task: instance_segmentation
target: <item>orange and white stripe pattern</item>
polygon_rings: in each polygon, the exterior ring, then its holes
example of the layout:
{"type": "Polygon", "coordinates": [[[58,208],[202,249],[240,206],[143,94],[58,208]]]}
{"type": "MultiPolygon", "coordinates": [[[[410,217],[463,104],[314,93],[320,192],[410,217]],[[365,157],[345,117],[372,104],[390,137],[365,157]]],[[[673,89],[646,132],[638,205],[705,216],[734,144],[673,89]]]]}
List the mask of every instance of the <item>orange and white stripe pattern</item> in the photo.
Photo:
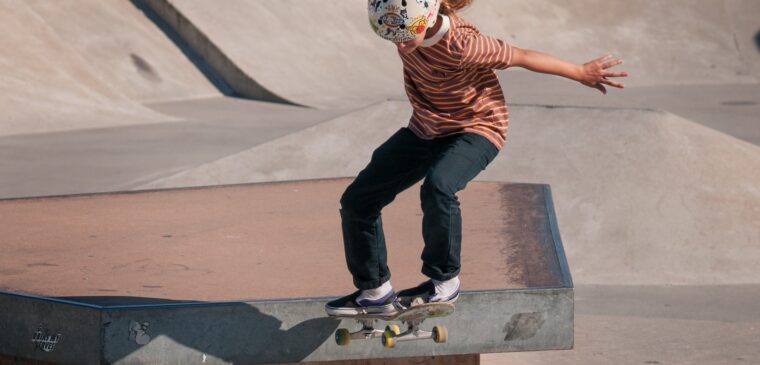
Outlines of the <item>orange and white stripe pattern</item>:
{"type": "Polygon", "coordinates": [[[493,70],[509,68],[512,57],[512,47],[499,39],[482,35],[474,25],[460,19],[451,18],[451,26],[447,34],[437,43],[429,47],[420,47],[409,55],[398,54],[403,58],[405,89],[414,110],[408,127],[419,137],[425,139],[433,139],[466,132],[476,133],[485,137],[501,150],[505,144],[509,120],[508,108],[499,82],[493,70]]]}

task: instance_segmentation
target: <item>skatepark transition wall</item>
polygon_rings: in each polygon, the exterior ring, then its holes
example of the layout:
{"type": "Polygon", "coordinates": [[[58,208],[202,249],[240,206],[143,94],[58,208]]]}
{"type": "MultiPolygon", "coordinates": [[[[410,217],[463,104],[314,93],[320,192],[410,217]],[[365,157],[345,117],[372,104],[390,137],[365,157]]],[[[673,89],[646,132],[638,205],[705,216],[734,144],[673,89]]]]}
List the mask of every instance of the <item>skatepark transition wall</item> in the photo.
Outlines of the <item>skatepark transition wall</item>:
{"type": "MultiPolygon", "coordinates": [[[[395,46],[367,31],[365,0],[292,0],[266,1],[229,0],[220,7],[218,3],[201,0],[157,0],[144,3],[157,11],[206,58],[213,60],[219,74],[234,80],[241,80],[241,71],[253,86],[241,86],[252,91],[242,93],[266,99],[281,98],[293,103],[320,108],[330,108],[362,105],[389,97],[403,95],[399,59],[387,56],[395,52],[395,46]]],[[[752,0],[707,0],[696,6],[692,0],[653,0],[630,2],[539,0],[477,0],[472,7],[463,11],[462,16],[478,25],[482,32],[499,38],[518,47],[539,50],[576,62],[586,62],[590,56],[611,53],[626,60],[626,69],[638,77],[628,80],[628,86],[735,83],[757,83],[760,79],[760,60],[757,56],[759,31],[755,15],[760,11],[760,2],[752,0]]]]}
{"type": "MultiPolygon", "coordinates": [[[[61,2],[34,0],[3,0],[0,4],[0,29],[5,35],[0,41],[0,94],[0,106],[6,115],[0,135],[70,130],[169,121],[173,118],[143,107],[143,102],[188,99],[222,95],[219,89],[188,55],[188,48],[207,62],[217,77],[230,79],[239,95],[322,108],[347,108],[403,96],[399,58],[387,56],[395,51],[393,46],[367,31],[364,0],[331,0],[227,1],[223,4],[198,0],[124,0],[61,2]],[[156,9],[171,29],[161,29],[143,12],[148,8],[156,9]],[[179,47],[166,33],[174,32],[187,39],[188,47],[179,47]]],[[[690,0],[653,0],[634,2],[535,0],[479,0],[461,15],[479,25],[482,31],[520,47],[545,51],[576,62],[609,52],[627,60],[626,68],[637,77],[629,79],[627,85],[753,83],[760,81],[760,35],[755,16],[760,10],[760,2],[749,0],[709,0],[696,7],[690,0]]]]}
{"type": "Polygon", "coordinates": [[[13,134],[45,132],[171,121],[172,117],[163,115],[143,106],[143,102],[197,98],[221,94],[177,46],[148,18],[129,1],[115,0],[84,0],[72,2],[29,0],[2,0],[0,4],[0,30],[4,35],[0,40],[0,107],[4,115],[0,136],[13,134]]]}

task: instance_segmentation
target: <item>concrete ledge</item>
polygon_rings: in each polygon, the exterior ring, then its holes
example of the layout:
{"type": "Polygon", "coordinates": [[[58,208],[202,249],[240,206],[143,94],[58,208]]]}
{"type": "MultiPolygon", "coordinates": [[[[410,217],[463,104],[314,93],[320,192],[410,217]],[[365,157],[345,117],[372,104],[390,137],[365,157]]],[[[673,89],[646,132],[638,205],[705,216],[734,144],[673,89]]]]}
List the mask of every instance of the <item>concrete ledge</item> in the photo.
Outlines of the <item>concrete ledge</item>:
{"type": "MultiPolygon", "coordinates": [[[[353,342],[342,348],[333,341],[336,328],[359,329],[355,321],[326,318],[324,303],[346,290],[340,248],[339,219],[333,207],[350,178],[107,194],[0,200],[0,215],[9,218],[0,229],[9,256],[0,259],[7,273],[0,289],[0,354],[13,358],[68,364],[162,364],[187,363],[220,364],[259,364],[396,359],[519,351],[571,349],[573,345],[573,286],[559,236],[548,185],[473,183],[461,195],[463,213],[467,218],[463,228],[467,243],[463,250],[463,290],[454,315],[424,322],[425,329],[441,323],[448,328],[449,341],[441,345],[430,341],[405,342],[390,350],[383,348],[380,339],[353,342]],[[328,279],[315,281],[315,274],[328,279]]],[[[403,193],[386,212],[384,226],[395,242],[389,251],[401,288],[419,275],[418,248],[410,244],[419,233],[417,194],[403,193]]]]}
{"type": "Polygon", "coordinates": [[[442,345],[428,341],[406,342],[391,350],[383,348],[379,340],[355,341],[347,347],[339,347],[332,337],[338,326],[357,329],[356,321],[324,318],[325,299],[288,300],[264,302],[187,303],[154,305],[98,306],[6,293],[0,294],[0,307],[4,308],[2,321],[7,334],[0,341],[0,352],[26,358],[65,364],[94,363],[110,364],[183,363],[226,364],[234,363],[259,364],[411,357],[427,354],[435,356],[520,351],[570,349],[573,345],[573,295],[571,289],[523,289],[488,292],[467,292],[462,295],[456,312],[451,317],[425,322],[426,328],[442,322],[449,330],[449,341],[442,345]],[[57,343],[46,351],[33,340],[37,331],[52,339],[57,337],[57,343]]]}
{"type": "Polygon", "coordinates": [[[0,321],[3,333],[0,337],[0,354],[30,359],[68,364],[100,364],[100,349],[103,343],[102,329],[102,313],[100,308],[76,303],[31,296],[2,293],[0,297],[0,321]]]}

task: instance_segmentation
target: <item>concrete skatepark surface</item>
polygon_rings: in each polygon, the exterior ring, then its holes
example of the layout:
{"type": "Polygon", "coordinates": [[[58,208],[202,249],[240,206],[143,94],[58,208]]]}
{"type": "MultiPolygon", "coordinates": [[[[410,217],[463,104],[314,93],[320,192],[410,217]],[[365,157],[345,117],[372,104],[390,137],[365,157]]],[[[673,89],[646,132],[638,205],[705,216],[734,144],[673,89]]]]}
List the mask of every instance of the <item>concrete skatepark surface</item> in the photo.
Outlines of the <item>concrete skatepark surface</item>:
{"type": "MultiPolygon", "coordinates": [[[[343,259],[336,200],[352,179],[332,179],[112,194],[83,195],[0,201],[0,214],[12,221],[0,233],[5,239],[0,299],[1,319],[9,335],[0,339],[0,352],[64,363],[130,364],[196,361],[201,356],[207,364],[247,363],[256,364],[431,356],[454,356],[496,352],[572,348],[572,283],[562,248],[548,186],[498,183],[475,183],[462,198],[464,212],[482,217],[464,226],[463,234],[480,243],[463,249],[461,277],[464,283],[456,312],[444,321],[452,334],[444,347],[428,341],[407,342],[390,352],[377,341],[358,341],[352,346],[339,348],[332,336],[338,326],[357,327],[352,319],[337,321],[326,317],[324,308],[327,298],[346,295],[354,291],[344,266],[335,264],[343,259]],[[27,334],[29,329],[57,333],[64,337],[48,354],[36,352],[27,334]],[[134,323],[140,324],[141,336],[153,340],[136,340],[134,323]]],[[[400,195],[384,224],[393,243],[389,260],[398,284],[410,288],[422,280],[419,261],[421,216],[415,194],[400,195]]]]}
{"type": "MultiPolygon", "coordinates": [[[[256,300],[342,296],[355,292],[346,268],[340,264],[344,258],[341,238],[338,199],[352,179],[337,179],[276,184],[248,185],[132,194],[10,200],[0,201],[0,213],[8,223],[0,230],[6,254],[0,260],[3,273],[0,287],[13,292],[56,297],[134,296],[179,301],[225,301],[247,299],[256,300]],[[288,277],[283,281],[266,279],[279,276],[288,277]]],[[[476,243],[463,248],[463,290],[539,287],[557,287],[563,285],[557,258],[551,248],[551,231],[545,230],[539,189],[529,186],[476,183],[460,196],[463,213],[471,218],[464,226],[463,236],[476,243]]],[[[413,287],[426,279],[420,273],[421,231],[421,212],[416,194],[410,191],[401,194],[385,215],[384,225],[389,243],[389,262],[398,287],[413,287]]]]}
{"type": "MultiPolygon", "coordinates": [[[[461,13],[485,32],[520,47],[539,49],[575,62],[585,62],[596,56],[611,52],[628,61],[626,69],[636,76],[625,82],[630,86],[738,83],[758,83],[760,75],[760,62],[753,37],[758,33],[756,21],[751,15],[760,12],[760,4],[752,0],[711,0],[707,6],[694,6],[690,0],[651,0],[635,4],[619,2],[612,5],[593,0],[567,2],[559,0],[478,0],[476,5],[461,13]],[[587,10],[594,9],[593,17],[587,10]]],[[[166,0],[189,25],[196,28],[229,59],[262,87],[291,102],[321,108],[339,107],[356,103],[364,104],[393,95],[403,96],[400,62],[392,45],[366,31],[364,0],[281,0],[276,7],[267,2],[235,0],[228,1],[229,11],[217,8],[213,3],[201,0],[166,0]]]]}
{"type": "MultiPolygon", "coordinates": [[[[578,281],[590,284],[733,284],[756,283],[753,264],[760,255],[760,247],[751,243],[760,241],[757,225],[745,220],[757,221],[759,200],[756,182],[760,180],[760,155],[756,146],[713,131],[668,113],[633,109],[588,109],[573,107],[512,107],[511,139],[498,157],[477,179],[489,181],[549,182],[557,188],[557,209],[564,225],[564,234],[573,245],[568,248],[572,261],[581,264],[574,273],[578,281]],[[734,203],[731,209],[715,211],[711,209],[717,201],[734,203]],[[631,242],[624,251],[615,242],[631,242]],[[576,119],[580,112],[587,118],[576,119]],[[598,146],[603,153],[589,147],[598,146]]],[[[336,175],[352,176],[368,161],[373,149],[399,127],[395,117],[382,122],[372,115],[402,116],[408,111],[396,111],[395,103],[383,103],[355,114],[317,125],[249,150],[150,183],[143,188],[218,184],[222,181],[232,182],[285,180],[336,175]],[[350,126],[357,128],[350,140],[341,137],[350,126]]]]}
{"type": "Polygon", "coordinates": [[[2,97],[0,103],[5,116],[0,135],[20,134],[172,121],[176,119],[155,112],[140,103],[144,102],[206,97],[220,95],[211,84],[156,26],[128,1],[103,1],[88,0],[70,4],[58,2],[5,0],[0,2],[3,32],[10,35],[3,38],[0,58],[5,66],[0,73],[2,97]]]}
{"type": "MultiPolygon", "coordinates": [[[[515,69],[499,73],[513,120],[507,147],[478,180],[551,183],[577,290],[576,345],[573,351],[482,356],[483,363],[607,363],[718,364],[750,363],[757,358],[759,279],[757,272],[760,214],[760,122],[758,3],[752,0],[708,1],[699,7],[688,1],[649,1],[641,3],[477,0],[463,15],[485,31],[520,47],[544,51],[580,63],[610,51],[627,62],[622,68],[632,73],[624,90],[612,90],[605,96],[570,81],[515,69]]],[[[0,71],[0,106],[6,112],[0,121],[0,175],[4,197],[13,197],[357,175],[374,147],[407,122],[409,111],[400,82],[400,66],[393,47],[372,36],[363,17],[364,5],[339,7],[351,21],[318,23],[309,17],[336,9],[316,6],[316,2],[237,2],[227,8],[196,1],[168,1],[253,81],[286,99],[316,108],[299,113],[290,107],[260,119],[258,111],[273,109],[245,100],[229,101],[133,3],[88,1],[69,6],[7,0],[0,3],[5,33],[0,59],[10,66],[0,71]],[[162,130],[149,149],[137,142],[156,133],[151,124],[162,130]],[[186,139],[185,132],[206,138],[186,139]],[[119,25],[102,31],[103,23],[119,25]]]]}
{"type": "Polygon", "coordinates": [[[250,148],[258,144],[270,141],[342,114],[340,110],[316,110],[230,98],[210,98],[151,103],[144,104],[170,118],[183,121],[178,126],[173,123],[152,123],[70,131],[27,134],[0,138],[0,154],[8,158],[0,160],[0,170],[11,172],[0,174],[0,182],[8,188],[0,193],[0,197],[71,194],[93,192],[129,190],[159,178],[168,176],[194,166],[201,162],[209,162],[250,148]],[[72,165],[70,161],[86,161],[82,164],[72,165]]]}

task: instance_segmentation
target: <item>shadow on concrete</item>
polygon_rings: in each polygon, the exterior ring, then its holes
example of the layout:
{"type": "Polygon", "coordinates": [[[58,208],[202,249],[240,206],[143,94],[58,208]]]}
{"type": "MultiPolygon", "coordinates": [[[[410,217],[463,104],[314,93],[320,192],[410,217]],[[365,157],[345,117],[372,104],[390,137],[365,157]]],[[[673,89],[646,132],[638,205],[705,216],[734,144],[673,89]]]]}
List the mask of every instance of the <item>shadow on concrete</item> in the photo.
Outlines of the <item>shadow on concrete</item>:
{"type": "MultiPolygon", "coordinates": [[[[158,15],[149,6],[145,5],[143,0],[129,0],[135,7],[144,13],[146,17],[154,23],[180,50],[220,93],[227,96],[234,97],[238,96],[222,77],[216,73],[212,67],[183,40],[181,36],[158,15]]],[[[131,55],[134,63],[136,60],[136,65],[140,70],[139,55],[131,55]]]]}
{"type": "Polygon", "coordinates": [[[754,38],[755,44],[758,49],[759,53],[760,51],[760,31],[759,29],[754,38]]]}
{"type": "Polygon", "coordinates": [[[110,363],[115,363],[126,358],[136,361],[158,358],[175,346],[166,346],[167,340],[183,345],[175,347],[184,351],[190,349],[226,362],[254,364],[301,362],[325,342],[332,337],[340,322],[326,317],[313,318],[293,324],[295,318],[301,317],[303,313],[293,313],[289,303],[285,302],[261,304],[240,302],[216,302],[182,301],[153,298],[114,296],[68,297],[62,299],[103,306],[103,325],[108,344],[103,350],[104,359],[110,363]],[[276,313],[282,318],[263,313],[260,308],[276,313]],[[133,309],[122,306],[140,305],[133,309]]]}

